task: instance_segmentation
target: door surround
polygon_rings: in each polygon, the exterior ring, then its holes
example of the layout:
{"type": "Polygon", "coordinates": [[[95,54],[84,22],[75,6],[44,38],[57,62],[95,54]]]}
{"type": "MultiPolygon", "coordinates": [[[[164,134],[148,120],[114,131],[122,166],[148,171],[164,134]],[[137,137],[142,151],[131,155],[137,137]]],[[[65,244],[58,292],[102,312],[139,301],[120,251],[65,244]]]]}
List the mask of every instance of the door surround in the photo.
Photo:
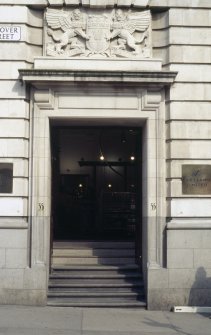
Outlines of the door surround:
{"type": "Polygon", "coordinates": [[[115,125],[120,126],[125,125],[142,127],[143,135],[143,148],[142,159],[143,165],[142,178],[143,192],[142,197],[143,229],[143,262],[145,270],[149,268],[161,268],[163,261],[163,230],[165,226],[166,209],[165,204],[165,115],[164,92],[160,87],[147,89],[146,87],[132,86],[115,87],[109,84],[93,85],[86,85],[71,84],[67,85],[54,85],[50,89],[45,87],[31,88],[31,98],[33,102],[31,106],[31,158],[31,205],[30,210],[32,219],[30,233],[29,253],[31,265],[36,264],[42,264],[48,267],[49,261],[51,203],[51,159],[50,136],[50,121],[57,120],[73,125],[115,125]]]}

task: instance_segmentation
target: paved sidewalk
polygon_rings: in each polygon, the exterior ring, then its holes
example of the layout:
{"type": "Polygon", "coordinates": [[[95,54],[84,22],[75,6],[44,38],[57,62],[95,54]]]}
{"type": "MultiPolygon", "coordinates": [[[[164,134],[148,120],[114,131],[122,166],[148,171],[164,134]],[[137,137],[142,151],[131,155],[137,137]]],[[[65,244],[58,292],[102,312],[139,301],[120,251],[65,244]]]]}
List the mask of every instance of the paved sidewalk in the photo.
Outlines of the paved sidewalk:
{"type": "Polygon", "coordinates": [[[155,312],[150,311],[133,309],[100,309],[43,307],[9,306],[0,306],[0,335],[92,335],[182,335],[211,335],[211,320],[207,314],[188,314],[157,311],[155,312]]]}

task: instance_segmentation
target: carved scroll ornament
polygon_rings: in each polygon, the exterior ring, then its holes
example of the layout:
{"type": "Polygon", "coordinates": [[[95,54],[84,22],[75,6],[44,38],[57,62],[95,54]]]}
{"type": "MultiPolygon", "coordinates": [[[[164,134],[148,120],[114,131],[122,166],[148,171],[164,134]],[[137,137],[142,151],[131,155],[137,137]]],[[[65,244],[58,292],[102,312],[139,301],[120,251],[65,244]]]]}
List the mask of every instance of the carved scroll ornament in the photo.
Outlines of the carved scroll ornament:
{"type": "Polygon", "coordinates": [[[130,58],[132,57],[147,58],[151,57],[150,36],[150,24],[151,20],[150,11],[133,12],[128,10],[124,11],[120,9],[109,11],[98,11],[86,12],[77,8],[71,11],[59,10],[48,8],[46,12],[46,55],[56,57],[60,56],[65,57],[72,57],[76,56],[87,57],[92,57],[96,56],[103,57],[121,57],[130,58]]]}

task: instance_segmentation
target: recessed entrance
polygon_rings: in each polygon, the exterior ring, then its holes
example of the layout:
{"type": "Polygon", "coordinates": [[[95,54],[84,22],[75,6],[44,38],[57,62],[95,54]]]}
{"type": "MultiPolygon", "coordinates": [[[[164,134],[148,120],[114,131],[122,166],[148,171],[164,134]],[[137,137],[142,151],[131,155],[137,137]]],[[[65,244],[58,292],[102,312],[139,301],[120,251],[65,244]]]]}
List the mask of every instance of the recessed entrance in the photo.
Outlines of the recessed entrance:
{"type": "Polygon", "coordinates": [[[141,177],[141,129],[134,127],[66,127],[68,126],[51,126],[52,172],[52,214],[53,218],[52,231],[53,242],[48,297],[48,304],[57,306],[110,307],[146,307],[140,260],[141,239],[140,208],[141,201],[140,197],[141,189],[140,183],[141,177]]]}
{"type": "Polygon", "coordinates": [[[51,131],[52,165],[52,212],[53,222],[52,233],[54,241],[71,240],[120,240],[130,240],[134,241],[137,231],[140,239],[140,213],[141,209],[139,205],[141,202],[140,196],[141,192],[140,178],[141,164],[141,132],[140,128],[114,127],[70,127],[52,126],[51,131]]]}

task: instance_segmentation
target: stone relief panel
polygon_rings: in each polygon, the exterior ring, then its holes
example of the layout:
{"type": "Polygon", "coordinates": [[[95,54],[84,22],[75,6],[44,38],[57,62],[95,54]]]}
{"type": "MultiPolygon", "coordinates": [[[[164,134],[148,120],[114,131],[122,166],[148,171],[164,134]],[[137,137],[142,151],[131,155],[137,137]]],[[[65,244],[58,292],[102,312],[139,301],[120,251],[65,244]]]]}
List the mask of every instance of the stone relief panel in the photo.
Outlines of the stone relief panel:
{"type": "Polygon", "coordinates": [[[77,8],[72,10],[68,9],[56,10],[58,9],[48,8],[45,14],[45,40],[44,53],[46,56],[59,57],[81,57],[90,58],[94,57],[107,58],[114,58],[118,57],[125,58],[152,58],[151,37],[151,15],[149,10],[137,11],[121,9],[105,10],[92,10],[77,8]]]}

